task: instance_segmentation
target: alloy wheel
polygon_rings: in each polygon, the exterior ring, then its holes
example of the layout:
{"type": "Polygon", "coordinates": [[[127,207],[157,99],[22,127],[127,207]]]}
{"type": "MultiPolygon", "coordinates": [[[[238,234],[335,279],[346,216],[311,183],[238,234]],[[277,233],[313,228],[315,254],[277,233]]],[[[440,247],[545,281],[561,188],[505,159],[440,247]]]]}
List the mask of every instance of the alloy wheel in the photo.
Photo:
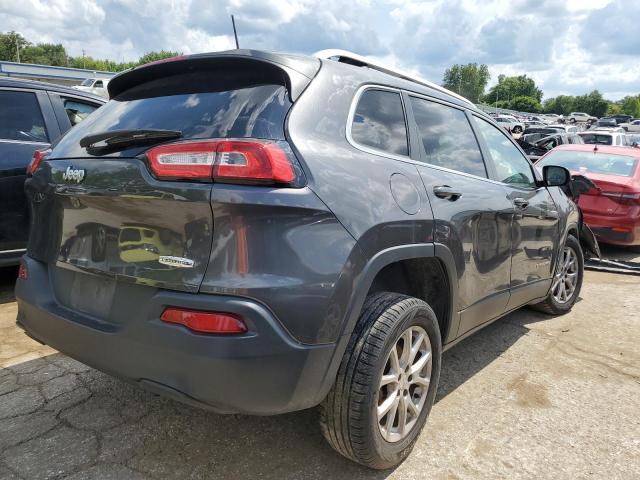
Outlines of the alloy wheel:
{"type": "Polygon", "coordinates": [[[555,301],[561,304],[565,304],[571,300],[576,289],[578,282],[579,267],[578,258],[574,250],[570,247],[565,247],[562,252],[552,286],[552,295],[555,301]]]}
{"type": "Polygon", "coordinates": [[[382,437],[388,442],[392,443],[397,442],[405,438],[417,422],[426,400],[430,384],[432,367],[432,351],[429,336],[421,326],[412,326],[405,330],[400,336],[388,354],[379,384],[377,411],[378,424],[382,437]]]}

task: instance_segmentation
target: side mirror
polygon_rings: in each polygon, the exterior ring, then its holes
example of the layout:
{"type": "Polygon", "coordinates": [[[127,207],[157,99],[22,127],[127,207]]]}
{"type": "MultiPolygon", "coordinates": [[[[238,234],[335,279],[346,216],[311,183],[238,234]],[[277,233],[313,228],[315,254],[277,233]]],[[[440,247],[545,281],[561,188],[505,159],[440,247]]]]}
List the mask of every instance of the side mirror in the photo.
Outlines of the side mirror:
{"type": "Polygon", "coordinates": [[[555,186],[561,187],[569,184],[571,177],[569,170],[563,167],[559,166],[548,165],[543,167],[543,178],[546,186],[550,187],[555,186]]]}

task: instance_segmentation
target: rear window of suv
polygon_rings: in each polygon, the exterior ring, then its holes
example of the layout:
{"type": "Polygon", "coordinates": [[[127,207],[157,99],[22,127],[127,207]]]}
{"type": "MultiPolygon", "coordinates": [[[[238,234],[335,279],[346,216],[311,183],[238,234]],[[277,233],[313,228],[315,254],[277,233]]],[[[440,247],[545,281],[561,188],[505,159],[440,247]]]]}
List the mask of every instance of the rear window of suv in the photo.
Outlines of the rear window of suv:
{"type": "Polygon", "coordinates": [[[589,144],[612,145],[613,139],[611,135],[587,134],[580,134],[580,135],[585,143],[589,144]]]}
{"type": "Polygon", "coordinates": [[[100,115],[92,116],[78,126],[82,136],[97,132],[128,129],[164,129],[182,131],[182,139],[227,138],[256,138],[284,140],[284,120],[292,104],[284,85],[260,81],[257,76],[231,72],[225,72],[218,75],[210,71],[159,78],[136,86],[117,96],[101,108],[100,115]]]}

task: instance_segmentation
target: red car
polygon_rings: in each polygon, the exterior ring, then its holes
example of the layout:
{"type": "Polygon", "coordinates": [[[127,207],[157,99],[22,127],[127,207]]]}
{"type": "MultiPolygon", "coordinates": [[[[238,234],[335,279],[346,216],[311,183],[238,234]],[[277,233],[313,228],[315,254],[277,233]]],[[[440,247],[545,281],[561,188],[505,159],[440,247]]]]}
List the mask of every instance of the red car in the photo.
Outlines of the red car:
{"type": "Polygon", "coordinates": [[[590,226],[600,242],[605,243],[623,245],[640,245],[640,149],[636,148],[583,144],[569,144],[558,146],[542,157],[535,165],[541,168],[546,165],[558,165],[569,169],[573,175],[584,175],[597,186],[580,195],[578,203],[583,212],[585,223],[590,226]]]}

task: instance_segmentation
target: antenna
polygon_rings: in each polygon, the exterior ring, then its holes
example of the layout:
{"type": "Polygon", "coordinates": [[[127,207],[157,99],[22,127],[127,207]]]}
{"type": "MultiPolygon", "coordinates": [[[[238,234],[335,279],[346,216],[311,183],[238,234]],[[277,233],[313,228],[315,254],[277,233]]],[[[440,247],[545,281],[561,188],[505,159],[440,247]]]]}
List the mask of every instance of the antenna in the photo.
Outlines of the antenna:
{"type": "Polygon", "coordinates": [[[235,15],[231,14],[231,17],[234,35],[236,45],[236,49],[239,49],[239,44],[238,39],[235,22],[234,16],[235,15]]]}

